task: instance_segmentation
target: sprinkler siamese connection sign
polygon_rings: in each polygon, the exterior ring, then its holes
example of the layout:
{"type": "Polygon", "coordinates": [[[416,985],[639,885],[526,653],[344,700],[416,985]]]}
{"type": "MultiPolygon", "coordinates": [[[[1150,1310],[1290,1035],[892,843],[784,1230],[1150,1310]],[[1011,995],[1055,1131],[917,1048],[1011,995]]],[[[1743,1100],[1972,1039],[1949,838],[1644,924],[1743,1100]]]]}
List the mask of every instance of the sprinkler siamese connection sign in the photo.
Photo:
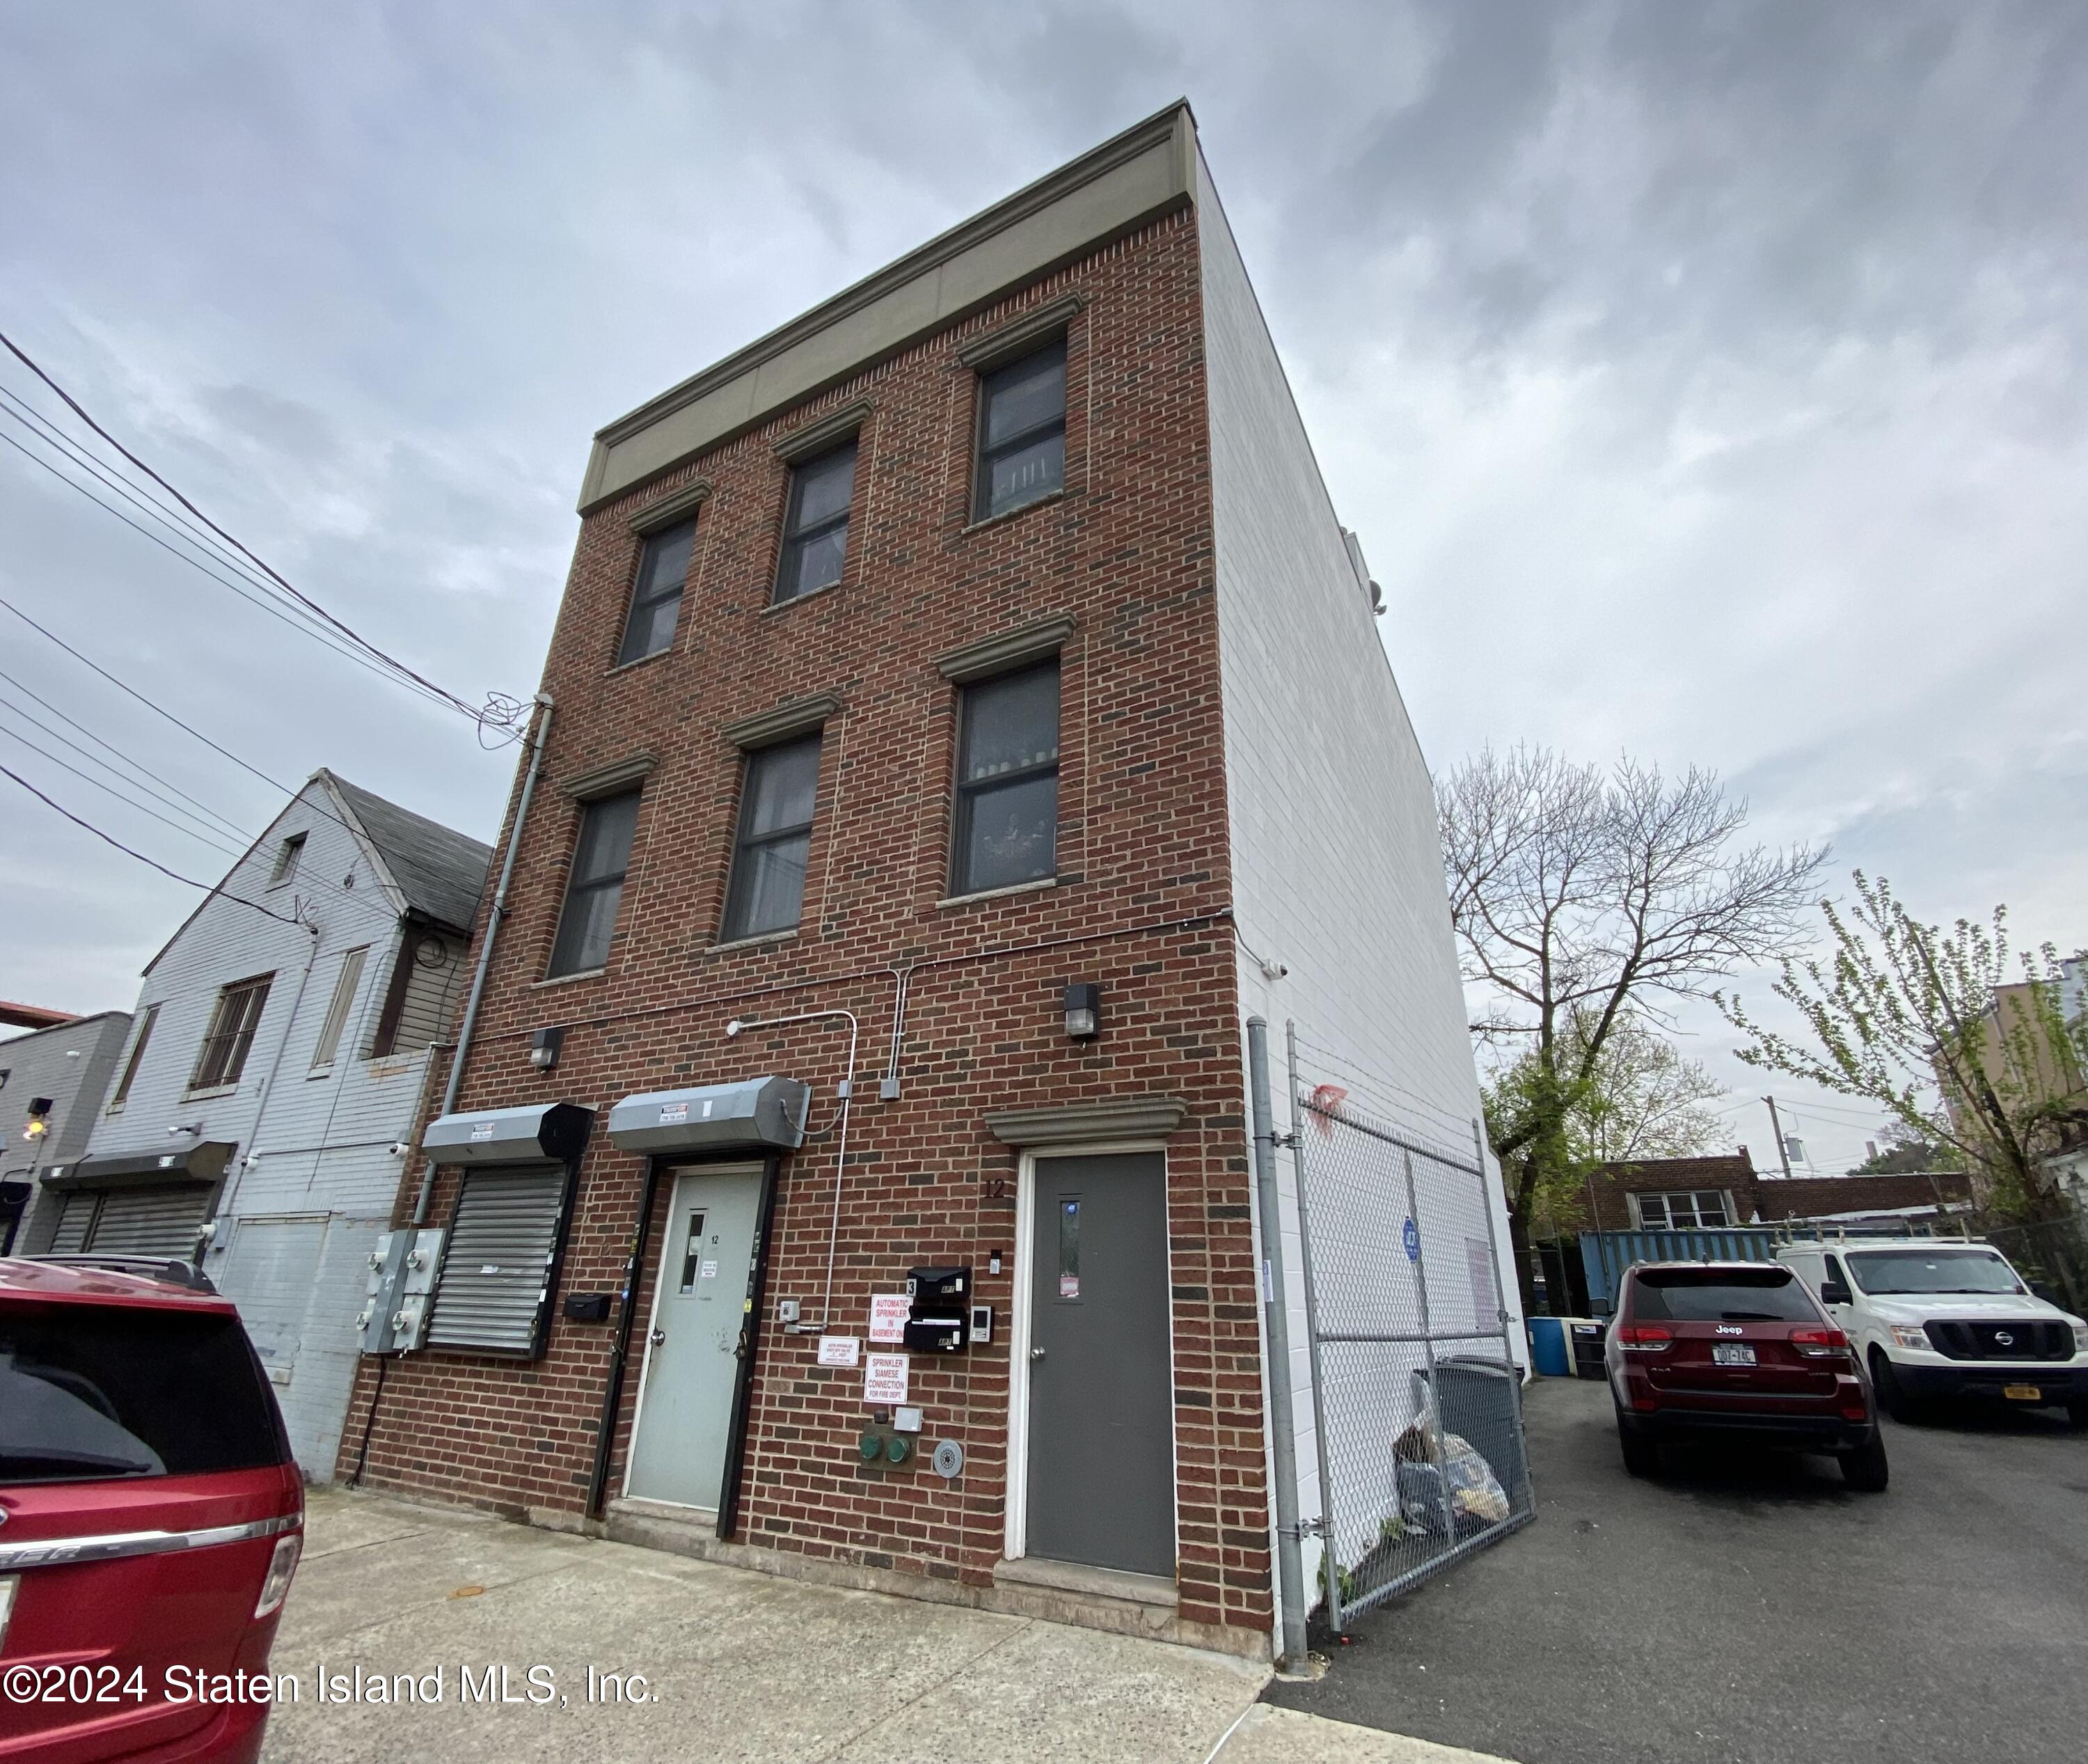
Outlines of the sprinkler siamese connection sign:
{"type": "Polygon", "coordinates": [[[907,1400],[909,1359],[905,1354],[871,1354],[865,1356],[866,1372],[863,1400],[867,1406],[888,1406],[904,1404],[907,1400]]]}

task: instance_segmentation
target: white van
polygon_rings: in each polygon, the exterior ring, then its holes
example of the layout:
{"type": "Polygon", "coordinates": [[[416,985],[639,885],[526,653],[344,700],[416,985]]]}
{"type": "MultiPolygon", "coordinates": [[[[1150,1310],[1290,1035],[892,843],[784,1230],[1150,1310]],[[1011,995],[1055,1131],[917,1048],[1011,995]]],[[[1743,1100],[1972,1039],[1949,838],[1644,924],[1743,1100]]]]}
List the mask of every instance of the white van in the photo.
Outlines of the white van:
{"type": "Polygon", "coordinates": [[[2004,1256],[1982,1241],[1900,1238],[1852,1238],[1796,1242],[1776,1253],[1810,1287],[1868,1367],[1879,1402],[1896,1419],[1906,1420],[1926,1400],[1943,1398],[1979,1398],[2026,1406],[2064,1406],[2076,1426],[2088,1426],[2088,1324],[2035,1295],[2004,1256]]]}

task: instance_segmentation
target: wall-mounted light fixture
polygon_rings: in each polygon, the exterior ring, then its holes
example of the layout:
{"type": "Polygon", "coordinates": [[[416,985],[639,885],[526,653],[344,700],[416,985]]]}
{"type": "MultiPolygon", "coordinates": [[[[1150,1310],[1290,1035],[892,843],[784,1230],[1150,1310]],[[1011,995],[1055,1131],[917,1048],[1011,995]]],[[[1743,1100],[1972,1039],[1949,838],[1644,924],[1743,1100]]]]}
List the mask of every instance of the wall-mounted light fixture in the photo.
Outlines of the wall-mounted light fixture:
{"type": "Polygon", "coordinates": [[[563,1026],[539,1028],[534,1034],[529,1058],[531,1065],[538,1071],[550,1071],[557,1066],[565,1030],[563,1026]]]}
{"type": "Polygon", "coordinates": [[[1065,1031],[1068,1038],[1077,1040],[1094,1039],[1099,1030],[1100,985],[1090,983],[1068,983],[1063,991],[1065,1031]]]}

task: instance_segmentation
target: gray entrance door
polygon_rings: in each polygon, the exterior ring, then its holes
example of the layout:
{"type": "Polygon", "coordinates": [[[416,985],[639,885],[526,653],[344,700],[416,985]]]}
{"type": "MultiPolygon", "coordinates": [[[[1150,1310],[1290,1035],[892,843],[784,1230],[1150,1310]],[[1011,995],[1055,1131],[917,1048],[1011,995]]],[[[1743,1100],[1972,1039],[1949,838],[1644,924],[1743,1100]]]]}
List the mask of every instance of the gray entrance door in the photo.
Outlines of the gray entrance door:
{"type": "Polygon", "coordinates": [[[1166,1213],[1163,1160],[1158,1154],[1040,1160],[1037,1166],[1032,1223],[1025,1549],[1031,1556],[1173,1578],[1175,1570],[1173,1442],[1166,1213]]]}
{"type": "Polygon", "coordinates": [[[761,1185],[759,1167],[682,1171],[676,1177],[658,1275],[627,1487],[627,1495],[714,1510],[718,1505],[739,1364],[738,1350],[749,1293],[761,1185]]]}

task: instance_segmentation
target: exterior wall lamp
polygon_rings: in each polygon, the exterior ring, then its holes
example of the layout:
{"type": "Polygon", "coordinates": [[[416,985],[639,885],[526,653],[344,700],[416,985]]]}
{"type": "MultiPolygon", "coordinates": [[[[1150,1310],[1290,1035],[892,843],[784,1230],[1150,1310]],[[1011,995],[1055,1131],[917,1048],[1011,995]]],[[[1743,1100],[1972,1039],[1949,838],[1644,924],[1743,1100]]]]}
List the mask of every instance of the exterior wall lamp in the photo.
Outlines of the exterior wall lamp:
{"type": "Polygon", "coordinates": [[[1064,1029],[1068,1038],[1076,1040],[1093,1039],[1099,1033],[1101,989],[1098,984],[1089,983],[1068,983],[1063,991],[1064,1029]]]}
{"type": "Polygon", "coordinates": [[[550,1071],[558,1064],[564,1031],[563,1026],[541,1028],[535,1032],[529,1055],[530,1064],[537,1071],[550,1071]]]}

